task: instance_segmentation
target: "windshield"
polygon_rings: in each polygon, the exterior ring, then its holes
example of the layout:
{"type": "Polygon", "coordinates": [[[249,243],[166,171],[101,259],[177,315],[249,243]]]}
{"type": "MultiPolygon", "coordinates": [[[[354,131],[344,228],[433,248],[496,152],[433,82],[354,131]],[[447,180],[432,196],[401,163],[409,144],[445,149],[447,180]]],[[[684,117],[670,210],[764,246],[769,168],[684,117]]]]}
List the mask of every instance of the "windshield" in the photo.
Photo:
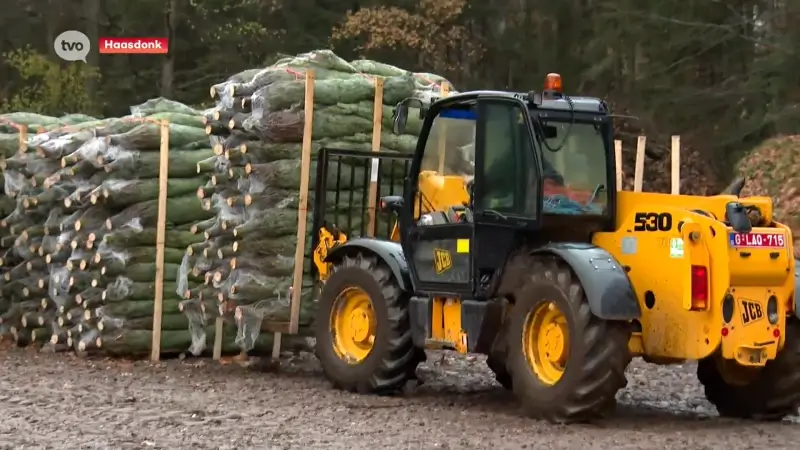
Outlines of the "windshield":
{"type": "Polygon", "coordinates": [[[544,187],[544,212],[552,214],[605,214],[608,200],[606,156],[607,152],[602,126],[595,123],[573,123],[550,121],[542,121],[547,137],[542,144],[544,187]]]}
{"type": "MultiPolygon", "coordinates": [[[[544,130],[537,135],[540,142],[539,150],[543,157],[543,212],[547,214],[564,214],[597,215],[605,214],[608,200],[605,138],[601,124],[581,122],[570,123],[551,119],[543,122],[544,130]]],[[[421,161],[421,171],[431,171],[442,175],[463,177],[465,182],[472,180],[474,174],[476,117],[472,111],[446,110],[434,118],[421,161]]],[[[516,184],[512,169],[501,163],[518,164],[513,159],[516,146],[527,143],[527,127],[521,123],[509,124],[505,115],[501,114],[487,120],[487,137],[491,142],[484,157],[487,174],[494,166],[501,166],[500,171],[516,184]]],[[[461,199],[456,196],[449,200],[460,203],[461,199]]],[[[498,187],[494,181],[490,190],[498,187]]]]}

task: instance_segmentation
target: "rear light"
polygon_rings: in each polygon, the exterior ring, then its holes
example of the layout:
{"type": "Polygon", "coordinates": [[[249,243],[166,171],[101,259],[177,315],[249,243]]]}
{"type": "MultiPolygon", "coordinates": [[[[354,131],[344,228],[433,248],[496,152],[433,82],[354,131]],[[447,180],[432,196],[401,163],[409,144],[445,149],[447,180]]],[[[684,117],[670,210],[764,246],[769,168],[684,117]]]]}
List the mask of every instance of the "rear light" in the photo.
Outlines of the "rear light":
{"type": "Polygon", "coordinates": [[[707,309],[708,303],[708,270],[706,266],[692,265],[691,268],[691,310],[703,310],[707,309]]]}

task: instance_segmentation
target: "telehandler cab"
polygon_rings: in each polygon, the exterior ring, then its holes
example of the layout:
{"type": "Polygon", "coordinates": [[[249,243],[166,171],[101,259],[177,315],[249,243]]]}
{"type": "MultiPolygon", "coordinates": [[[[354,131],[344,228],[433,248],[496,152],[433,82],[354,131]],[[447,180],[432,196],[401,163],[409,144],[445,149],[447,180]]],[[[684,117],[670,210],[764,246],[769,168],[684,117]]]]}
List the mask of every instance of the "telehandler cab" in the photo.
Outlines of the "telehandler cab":
{"type": "Polygon", "coordinates": [[[488,355],[488,364],[502,385],[514,391],[527,415],[561,423],[585,421],[606,413],[615,404],[615,393],[626,385],[625,369],[635,355],[658,365],[697,359],[697,375],[710,402],[725,416],[771,420],[795,413],[800,402],[800,333],[790,229],[773,220],[773,205],[768,197],[738,198],[741,186],[724,195],[706,197],[617,191],[611,115],[602,99],[564,96],[558,74],[549,74],[543,92],[517,93],[486,91],[459,93],[427,103],[414,98],[400,103],[395,110],[394,131],[401,134],[409,118],[418,113],[423,126],[401,196],[383,197],[380,206],[396,213],[397,223],[392,240],[342,237],[319,228],[325,251],[314,258],[325,281],[317,307],[316,352],[326,375],[336,387],[356,392],[387,394],[401,390],[425,356],[424,349],[441,348],[488,355]],[[474,157],[474,164],[453,164],[449,154],[474,157]]]}

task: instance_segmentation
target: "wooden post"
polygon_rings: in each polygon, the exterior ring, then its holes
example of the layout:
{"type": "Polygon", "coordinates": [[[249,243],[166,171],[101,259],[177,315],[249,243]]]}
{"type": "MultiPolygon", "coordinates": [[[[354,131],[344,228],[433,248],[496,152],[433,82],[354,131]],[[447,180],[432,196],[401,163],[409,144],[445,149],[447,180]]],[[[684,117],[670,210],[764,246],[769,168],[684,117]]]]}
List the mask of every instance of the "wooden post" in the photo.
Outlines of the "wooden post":
{"type": "Polygon", "coordinates": [[[160,352],[164,286],[163,287],[164,271],[165,237],[168,175],[169,165],[168,161],[169,151],[169,137],[170,129],[168,120],[161,120],[160,125],[161,138],[160,143],[159,189],[158,202],[158,216],[157,221],[155,285],[151,353],[151,360],[157,362],[160,358],[160,352]]]}
{"type": "Polygon", "coordinates": [[[273,360],[278,360],[280,357],[280,353],[282,342],[282,334],[279,332],[275,332],[273,335],[273,346],[271,354],[273,360]]]}
{"type": "Polygon", "coordinates": [[[19,153],[25,153],[27,149],[28,131],[28,127],[25,125],[20,125],[18,129],[19,129],[19,153]]]}
{"type": "Polygon", "coordinates": [[[614,140],[615,154],[615,163],[616,177],[617,191],[623,191],[623,181],[622,156],[622,140],[614,140]]]}
{"type": "MultiPolygon", "coordinates": [[[[383,79],[378,76],[375,80],[375,95],[374,99],[372,149],[373,152],[380,152],[383,113],[383,79]]],[[[369,194],[368,199],[368,212],[369,222],[367,232],[368,236],[374,236],[376,217],[377,194],[379,170],[379,158],[372,158],[371,161],[369,194]]]]}
{"type": "Polygon", "coordinates": [[[645,156],[646,136],[639,136],[637,142],[637,148],[635,165],[634,184],[634,192],[642,192],[643,184],[643,179],[645,156]]]}
{"type": "MultiPolygon", "coordinates": [[[[289,330],[291,334],[297,333],[299,326],[300,303],[302,296],[302,290],[307,228],[308,198],[311,157],[314,99],[314,71],[308,70],[305,77],[304,131],[302,143],[300,186],[298,212],[297,244],[295,256],[295,265],[294,269],[289,330]]],[[[318,190],[324,194],[324,187],[317,186],[318,190]]]]}
{"type": "Polygon", "coordinates": [[[671,139],[671,194],[676,195],[680,195],[680,136],[674,134],[671,139]]]}
{"type": "MultiPolygon", "coordinates": [[[[215,318],[215,334],[213,347],[212,354],[212,359],[217,361],[221,359],[222,355],[223,327],[224,321],[221,315],[215,318]]],[[[228,305],[224,305],[225,309],[228,305]]]]}
{"type": "MultiPolygon", "coordinates": [[[[438,132],[440,133],[438,140],[439,164],[438,168],[438,172],[440,175],[444,175],[444,171],[446,147],[447,130],[447,126],[446,122],[441,122],[438,132]]],[[[446,97],[449,93],[450,88],[448,82],[442,82],[440,89],[440,94],[442,98],[446,97]]]]}

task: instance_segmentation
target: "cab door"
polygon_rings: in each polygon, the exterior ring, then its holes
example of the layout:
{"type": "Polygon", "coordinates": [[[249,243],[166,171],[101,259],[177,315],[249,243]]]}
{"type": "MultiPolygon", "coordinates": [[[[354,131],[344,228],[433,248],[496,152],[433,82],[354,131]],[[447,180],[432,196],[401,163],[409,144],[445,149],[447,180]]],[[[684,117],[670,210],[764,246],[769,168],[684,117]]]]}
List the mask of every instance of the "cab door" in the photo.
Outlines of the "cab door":
{"type": "Polygon", "coordinates": [[[474,177],[474,149],[477,112],[473,98],[473,102],[444,101],[432,107],[423,127],[415,156],[406,185],[405,203],[415,206],[404,208],[401,218],[401,241],[408,259],[413,284],[417,293],[450,295],[470,297],[472,292],[472,272],[470,252],[470,243],[473,233],[472,213],[469,209],[470,198],[466,186],[474,177]]]}
{"type": "Polygon", "coordinates": [[[492,296],[496,278],[513,250],[519,247],[525,239],[541,227],[542,174],[540,156],[536,148],[532,123],[527,104],[515,97],[503,95],[487,95],[478,98],[478,119],[476,131],[475,181],[472,206],[474,219],[472,242],[473,292],[476,298],[487,298],[492,296]]]}

